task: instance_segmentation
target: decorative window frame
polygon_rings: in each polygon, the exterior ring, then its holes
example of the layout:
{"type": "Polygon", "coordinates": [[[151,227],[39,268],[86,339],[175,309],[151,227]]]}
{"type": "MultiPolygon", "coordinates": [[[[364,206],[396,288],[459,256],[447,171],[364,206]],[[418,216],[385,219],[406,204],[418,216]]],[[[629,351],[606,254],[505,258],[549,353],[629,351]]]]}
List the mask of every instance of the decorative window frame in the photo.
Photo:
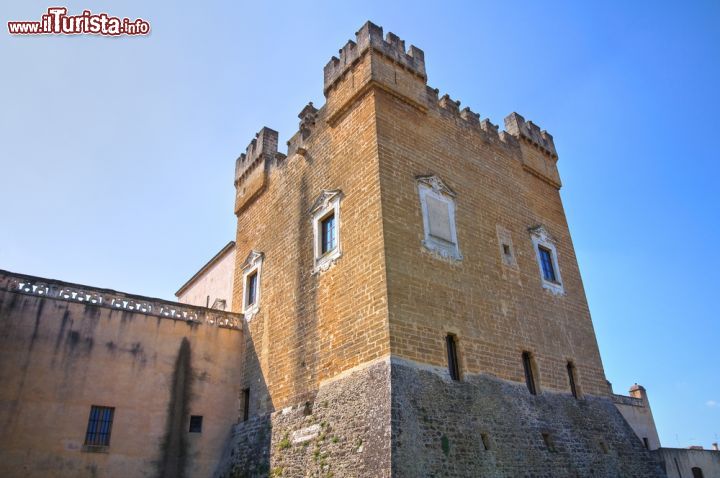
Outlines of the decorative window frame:
{"type": "Polygon", "coordinates": [[[431,252],[444,259],[459,261],[463,259],[462,255],[459,248],[455,216],[455,201],[456,193],[451,190],[440,178],[434,175],[416,177],[419,198],[423,220],[424,238],[422,245],[431,252]],[[451,242],[442,239],[430,234],[430,221],[427,200],[428,196],[446,204],[448,208],[451,242]]]}
{"type": "Polygon", "coordinates": [[[262,287],[261,286],[262,266],[264,258],[264,253],[253,250],[251,250],[241,267],[242,273],[242,312],[248,322],[258,313],[261,296],[262,287]],[[248,289],[248,278],[257,271],[255,302],[251,305],[247,304],[249,290],[248,289]]]}
{"type": "Polygon", "coordinates": [[[561,295],[565,293],[558,260],[557,250],[555,245],[555,241],[548,233],[544,226],[539,225],[529,229],[539,271],[541,281],[544,288],[557,295],[561,295]],[[540,253],[540,246],[550,251],[554,270],[557,281],[549,281],[545,279],[542,267],[542,259],[540,253]]]}
{"type": "Polygon", "coordinates": [[[312,219],[314,264],[313,275],[328,270],[342,255],[342,245],[341,222],[340,207],[343,194],[341,190],[323,190],[313,204],[309,211],[312,219]],[[332,213],[334,214],[336,238],[336,246],[333,250],[323,253],[322,250],[322,221],[332,213]]]}

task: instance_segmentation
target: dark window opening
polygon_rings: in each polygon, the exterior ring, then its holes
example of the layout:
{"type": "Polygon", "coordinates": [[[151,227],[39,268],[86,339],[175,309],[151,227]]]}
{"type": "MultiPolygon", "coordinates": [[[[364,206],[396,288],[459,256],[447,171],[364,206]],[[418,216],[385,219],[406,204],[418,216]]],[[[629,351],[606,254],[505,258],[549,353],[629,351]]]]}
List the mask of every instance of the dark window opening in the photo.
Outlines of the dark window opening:
{"type": "Polygon", "coordinates": [[[643,441],[645,448],[649,450],[649,441],[647,437],[643,437],[643,441]]]}
{"type": "Polygon", "coordinates": [[[333,250],[336,248],[337,242],[336,225],[334,213],[332,213],[321,220],[321,253],[324,254],[333,250]]]}
{"type": "Polygon", "coordinates": [[[532,358],[530,352],[523,352],[522,357],[523,364],[526,382],[529,392],[533,395],[537,395],[537,389],[534,376],[532,362],[532,358]]]}
{"type": "Polygon", "coordinates": [[[604,441],[600,441],[599,444],[600,450],[601,450],[603,454],[608,454],[609,450],[607,445],[604,441]]]}
{"type": "Polygon", "coordinates": [[[484,433],[481,434],[481,439],[484,450],[490,450],[490,442],[488,434],[484,433]]]}
{"type": "Polygon", "coordinates": [[[576,386],[576,382],[575,378],[576,372],[573,362],[569,361],[567,364],[567,370],[568,376],[571,392],[574,398],[578,399],[578,394],[576,386]]]}
{"type": "Polygon", "coordinates": [[[210,304],[210,296],[208,295],[206,299],[206,308],[209,308],[210,304]]]}
{"type": "Polygon", "coordinates": [[[448,334],[446,338],[447,351],[448,357],[448,366],[450,375],[452,379],[457,381],[460,380],[460,374],[457,350],[457,340],[456,336],[452,334],[448,334]]]}
{"type": "Polygon", "coordinates": [[[253,271],[247,278],[247,287],[246,306],[251,306],[255,304],[257,296],[257,283],[258,275],[257,271],[253,271]]]}
{"type": "Polygon", "coordinates": [[[555,447],[554,442],[552,438],[549,433],[542,433],[542,435],[543,441],[546,447],[549,451],[553,452],[556,450],[555,447]]]}
{"type": "Polygon", "coordinates": [[[251,389],[247,388],[243,390],[243,421],[247,421],[249,419],[250,399],[250,390],[251,389]]]}
{"type": "Polygon", "coordinates": [[[202,428],[203,416],[191,416],[190,418],[189,431],[191,433],[200,433],[202,432],[202,428]]]}
{"type": "Polygon", "coordinates": [[[503,244],[503,251],[506,256],[511,256],[511,249],[509,245],[507,244],[503,244]]]}
{"type": "Polygon", "coordinates": [[[114,407],[97,406],[93,405],[90,412],[85,440],[85,446],[109,446],[114,413],[114,407]]]}
{"type": "Polygon", "coordinates": [[[694,467],[691,469],[693,476],[693,478],[704,478],[703,472],[702,471],[700,467],[694,467]]]}
{"type": "Polygon", "coordinates": [[[543,274],[543,278],[547,281],[553,282],[557,282],[556,275],[554,268],[553,259],[551,250],[547,248],[542,246],[538,246],[540,257],[543,274]]]}

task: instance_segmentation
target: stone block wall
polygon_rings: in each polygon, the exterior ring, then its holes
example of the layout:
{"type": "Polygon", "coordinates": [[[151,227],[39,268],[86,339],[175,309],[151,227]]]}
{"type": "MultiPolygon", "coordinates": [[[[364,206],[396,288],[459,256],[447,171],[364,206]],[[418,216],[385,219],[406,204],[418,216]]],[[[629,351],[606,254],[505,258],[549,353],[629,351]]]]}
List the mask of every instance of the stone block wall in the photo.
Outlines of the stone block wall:
{"type": "Polygon", "coordinates": [[[639,477],[653,478],[665,476],[660,464],[642,445],[608,397],[590,397],[578,400],[568,393],[546,392],[536,396],[530,395],[525,386],[484,375],[466,376],[462,382],[452,381],[443,370],[435,370],[395,358],[392,365],[392,475],[400,478],[441,476],[464,477],[516,477],[525,476],[554,478],[565,477],[639,477]]]}
{"type": "Polygon", "coordinates": [[[300,477],[371,477],[378,478],[391,476],[390,457],[390,371],[389,359],[374,362],[321,385],[314,400],[288,407],[270,414],[256,416],[235,426],[232,439],[214,476],[221,478],[300,477]]]}

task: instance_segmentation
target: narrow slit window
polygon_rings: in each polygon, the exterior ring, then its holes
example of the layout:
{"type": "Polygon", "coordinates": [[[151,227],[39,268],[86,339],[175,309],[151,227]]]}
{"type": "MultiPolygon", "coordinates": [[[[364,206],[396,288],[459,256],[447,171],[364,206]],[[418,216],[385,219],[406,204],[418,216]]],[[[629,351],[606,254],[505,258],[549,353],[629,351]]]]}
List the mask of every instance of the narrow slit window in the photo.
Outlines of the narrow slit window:
{"type": "Polygon", "coordinates": [[[250,401],[250,390],[251,389],[247,388],[243,390],[243,421],[247,421],[249,419],[250,401]]]}
{"type": "Polygon", "coordinates": [[[527,387],[529,391],[532,395],[537,395],[537,390],[533,369],[532,362],[532,355],[528,352],[523,352],[522,359],[527,387]]]}
{"type": "Polygon", "coordinates": [[[481,439],[483,447],[485,451],[490,450],[490,442],[488,434],[484,433],[481,434],[481,439]]]}
{"type": "Polygon", "coordinates": [[[556,274],[554,269],[552,253],[548,248],[539,245],[539,251],[544,279],[550,282],[557,282],[556,274]]]}
{"type": "Polygon", "coordinates": [[[643,437],[643,443],[646,449],[650,449],[649,445],[649,441],[647,437],[643,437]]]}
{"type": "Polygon", "coordinates": [[[337,245],[336,222],[334,213],[332,213],[321,220],[321,253],[325,254],[335,249],[337,245]]]}
{"type": "Polygon", "coordinates": [[[114,407],[94,406],[91,407],[86,435],[84,445],[92,447],[105,447],[109,446],[114,414],[114,407]]]}
{"type": "Polygon", "coordinates": [[[570,386],[571,392],[574,398],[579,398],[576,385],[576,371],[573,362],[569,361],[567,364],[567,368],[568,378],[570,386]]]}
{"type": "Polygon", "coordinates": [[[600,441],[599,444],[600,449],[603,454],[607,454],[609,453],[609,449],[607,444],[603,441],[600,441]]]}
{"type": "Polygon", "coordinates": [[[460,374],[457,350],[457,337],[452,334],[448,334],[446,338],[447,351],[448,357],[448,366],[451,379],[456,381],[460,380],[460,374]]]}
{"type": "Polygon", "coordinates": [[[553,438],[551,436],[549,433],[542,433],[542,435],[543,441],[548,451],[554,452],[556,450],[553,438]]]}
{"type": "Polygon", "coordinates": [[[196,416],[194,415],[190,417],[189,432],[192,433],[202,433],[203,416],[196,416]]]}

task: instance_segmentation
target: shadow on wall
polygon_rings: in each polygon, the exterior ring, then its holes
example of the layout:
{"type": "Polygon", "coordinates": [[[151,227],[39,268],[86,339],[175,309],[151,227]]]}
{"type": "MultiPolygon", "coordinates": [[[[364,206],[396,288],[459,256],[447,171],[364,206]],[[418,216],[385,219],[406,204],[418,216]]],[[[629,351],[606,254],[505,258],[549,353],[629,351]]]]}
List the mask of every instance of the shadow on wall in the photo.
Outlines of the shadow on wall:
{"type": "Polygon", "coordinates": [[[188,459],[188,444],[185,431],[186,419],[189,415],[189,403],[192,398],[192,385],[193,381],[190,343],[187,337],[183,337],[174,366],[170,394],[170,399],[168,404],[165,435],[161,447],[161,455],[158,465],[158,476],[164,478],[182,478],[185,474],[186,466],[188,459]]]}
{"type": "Polygon", "coordinates": [[[303,174],[300,189],[301,193],[298,204],[298,215],[296,243],[297,253],[300,262],[297,268],[295,290],[300,291],[296,295],[295,306],[295,340],[294,353],[290,363],[292,372],[293,396],[289,403],[296,403],[314,400],[315,395],[308,391],[313,389],[317,378],[317,363],[318,359],[317,348],[318,339],[317,304],[317,275],[307,273],[315,268],[314,247],[310,247],[301,239],[314,236],[308,216],[312,199],[308,197],[308,181],[303,174]]]}
{"type": "Polygon", "coordinates": [[[271,440],[272,436],[271,414],[274,410],[265,379],[260,366],[260,360],[253,340],[245,323],[244,329],[246,349],[242,383],[246,387],[242,390],[241,399],[240,422],[234,426],[214,476],[222,478],[254,478],[267,477],[270,471],[271,440]],[[242,449],[242,453],[235,452],[242,449]]]}

